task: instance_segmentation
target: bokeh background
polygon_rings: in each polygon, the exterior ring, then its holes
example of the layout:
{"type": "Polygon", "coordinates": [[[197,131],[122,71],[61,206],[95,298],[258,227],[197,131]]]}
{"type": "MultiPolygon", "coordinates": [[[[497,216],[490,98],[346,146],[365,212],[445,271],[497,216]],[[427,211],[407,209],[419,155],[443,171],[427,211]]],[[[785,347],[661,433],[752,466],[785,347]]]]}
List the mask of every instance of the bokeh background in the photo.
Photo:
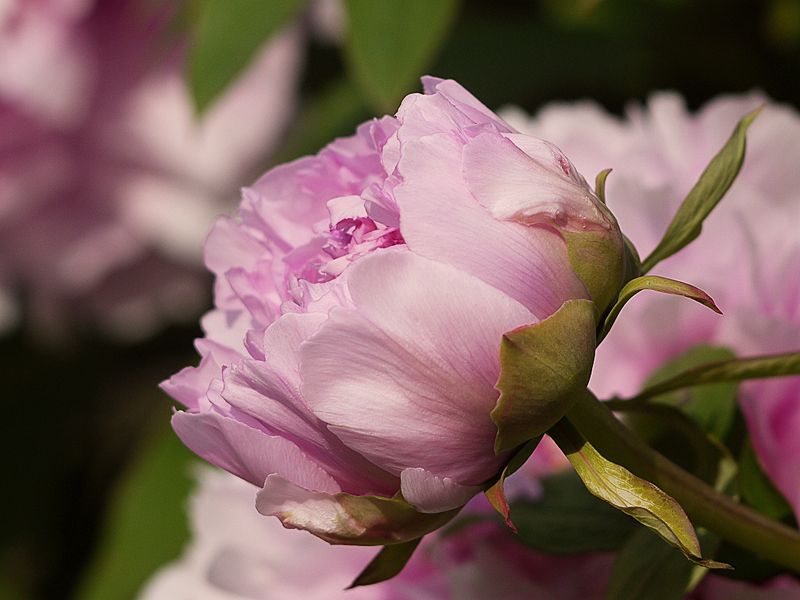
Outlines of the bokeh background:
{"type": "Polygon", "coordinates": [[[211,303],[211,277],[201,269],[201,241],[214,216],[234,207],[238,190],[270,165],[316,151],[336,135],[349,134],[362,119],[392,111],[425,73],[455,78],[491,108],[514,104],[532,113],[552,101],[592,98],[615,114],[656,90],[678,90],[693,109],[721,93],[759,89],[777,101],[800,106],[800,2],[793,0],[492,0],[202,0],[184,3],[148,0],[0,0],[0,387],[3,399],[0,428],[3,492],[0,502],[0,598],[129,599],[156,568],[177,556],[188,534],[183,507],[191,485],[191,458],[168,429],[171,402],[156,384],[194,359],[191,343],[200,333],[197,319],[211,303]]]}

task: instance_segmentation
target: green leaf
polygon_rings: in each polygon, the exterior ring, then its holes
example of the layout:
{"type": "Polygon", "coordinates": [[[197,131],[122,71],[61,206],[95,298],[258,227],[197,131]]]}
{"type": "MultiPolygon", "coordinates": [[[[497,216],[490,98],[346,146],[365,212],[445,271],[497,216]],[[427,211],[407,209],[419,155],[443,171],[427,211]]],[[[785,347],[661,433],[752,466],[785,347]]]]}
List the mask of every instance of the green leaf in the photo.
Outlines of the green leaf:
{"type": "Polygon", "coordinates": [[[690,369],[647,387],[630,401],[643,401],[673,391],[708,384],[730,383],[753,379],[779,377],[793,375],[800,375],[800,352],[714,361],[690,369]]]}
{"type": "Polygon", "coordinates": [[[680,551],[668,544],[648,529],[640,528],[631,537],[616,557],[605,596],[606,600],[625,600],[636,599],[659,600],[681,600],[690,585],[695,565],[685,560],[680,551]]]}
{"type": "Polygon", "coordinates": [[[116,492],[97,551],[75,596],[81,600],[133,599],[144,583],[159,567],[178,557],[188,537],[187,517],[185,512],[189,494],[194,484],[189,470],[197,458],[182,445],[165,420],[141,448],[138,456],[128,469],[116,492]]]}
{"type": "Polygon", "coordinates": [[[543,490],[541,496],[535,500],[516,501],[511,505],[518,532],[518,539],[528,546],[545,553],[570,554],[598,551],[610,551],[619,549],[636,527],[636,522],[588,492],[574,472],[565,472],[545,478],[541,481],[543,490]]]}
{"type": "Polygon", "coordinates": [[[606,318],[598,338],[601,342],[610,331],[614,323],[625,304],[639,292],[647,290],[673,295],[677,295],[685,297],[700,303],[721,315],[721,312],[711,297],[702,290],[692,285],[660,276],[641,276],[627,282],[619,293],[617,301],[606,318]]]}
{"type": "Polygon", "coordinates": [[[791,507],[785,498],[762,470],[752,446],[751,441],[747,439],[740,455],[738,479],[738,489],[743,500],[763,514],[777,520],[782,520],[792,515],[791,507]]]}
{"type": "Polygon", "coordinates": [[[403,95],[417,88],[419,78],[432,63],[457,13],[459,1],[453,0],[345,0],[349,23],[346,47],[346,57],[351,74],[375,111],[380,114],[394,111],[403,95]]]}
{"type": "Polygon", "coordinates": [[[504,335],[500,350],[501,373],[497,385],[500,395],[490,415],[498,430],[495,442],[495,451],[499,453],[513,449],[542,434],[551,427],[565,414],[578,392],[584,390],[588,382],[595,351],[595,325],[594,304],[587,300],[571,300],[564,303],[553,315],[533,325],[519,328],[504,335]]]}
{"type": "Polygon", "coordinates": [[[697,345],[665,364],[649,377],[644,386],[645,398],[650,397],[656,402],[676,407],[692,419],[706,432],[711,434],[718,440],[724,440],[733,424],[737,408],[737,394],[738,384],[734,382],[725,382],[705,384],[671,391],[654,396],[649,396],[649,391],[699,366],[727,361],[735,359],[735,354],[727,348],[707,345],[697,345]]]}
{"type": "Polygon", "coordinates": [[[307,0],[271,0],[267,2],[260,0],[195,0],[197,4],[194,36],[188,60],[188,80],[198,112],[202,112],[210,106],[217,97],[248,65],[258,49],[275,33],[298,15],[307,0]]]}
{"type": "Polygon", "coordinates": [[[510,509],[505,494],[504,485],[506,479],[520,468],[530,457],[541,440],[541,435],[525,444],[516,452],[508,463],[504,468],[499,477],[485,489],[484,493],[487,499],[492,506],[501,516],[508,527],[516,532],[516,528],[510,517],[510,509]]]}
{"type": "Polygon", "coordinates": [[[622,413],[626,424],[651,446],[699,478],[710,484],[715,484],[721,476],[730,478],[729,469],[731,463],[735,464],[729,452],[716,438],[711,436],[692,418],[674,406],[665,404],[635,403],[623,401],[609,403],[611,409],[622,413]]]}
{"type": "Polygon", "coordinates": [[[351,589],[355,587],[373,584],[388,580],[399,574],[410,559],[420,542],[422,537],[408,542],[386,546],[375,556],[347,589],[351,589]]]}
{"type": "Polygon", "coordinates": [[[709,568],[728,568],[724,564],[702,558],[699,541],[692,525],[682,508],[675,500],[653,484],[636,476],[623,467],[604,458],[592,445],[588,443],[568,421],[562,420],[549,432],[567,457],[589,492],[637,520],[657,533],[665,540],[678,548],[690,561],[709,568]]]}
{"type": "Polygon", "coordinates": [[[648,272],[658,263],[679,251],[700,235],[703,222],[720,201],[732,184],[738,174],[744,160],[746,145],[746,131],[760,112],[760,108],[742,117],[727,142],[706,168],[695,185],[684,200],[667,229],[661,241],[643,263],[643,272],[648,272]]]}

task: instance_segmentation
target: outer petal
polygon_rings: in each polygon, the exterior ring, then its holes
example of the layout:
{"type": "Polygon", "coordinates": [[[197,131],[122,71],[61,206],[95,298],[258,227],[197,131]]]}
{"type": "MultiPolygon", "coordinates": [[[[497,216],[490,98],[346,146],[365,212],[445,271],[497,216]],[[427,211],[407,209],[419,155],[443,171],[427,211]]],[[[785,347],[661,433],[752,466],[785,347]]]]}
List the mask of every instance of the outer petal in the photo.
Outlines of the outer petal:
{"type": "Polygon", "coordinates": [[[443,97],[455,108],[477,124],[490,123],[501,131],[510,132],[514,130],[504,121],[478,100],[460,84],[453,80],[445,80],[425,75],[422,79],[424,90],[427,95],[437,94],[443,97]]]}
{"type": "Polygon", "coordinates": [[[609,227],[610,222],[597,199],[582,179],[577,179],[575,169],[556,147],[534,138],[527,138],[528,153],[509,140],[486,132],[474,138],[465,145],[463,161],[463,174],[466,184],[472,195],[498,219],[519,221],[528,224],[540,222],[570,226],[578,230],[582,225],[609,227]]]}
{"type": "Polygon", "coordinates": [[[178,412],[173,416],[172,423],[174,430],[187,447],[206,460],[256,485],[262,485],[268,476],[276,473],[288,478],[305,488],[336,494],[340,489],[337,483],[293,444],[285,439],[271,436],[230,418],[212,412],[200,413],[178,412]]]}
{"type": "Polygon", "coordinates": [[[278,475],[270,475],[256,498],[256,509],[266,516],[277,516],[287,528],[306,530],[333,544],[380,545],[416,539],[440,527],[453,518],[458,511],[452,511],[428,515],[419,513],[401,499],[370,496],[354,496],[344,493],[339,494],[312,492],[295,484],[278,475]]]}
{"type": "Polygon", "coordinates": [[[299,351],[302,342],[315,333],[325,318],[322,313],[284,315],[269,327],[263,336],[267,354],[265,361],[247,360],[231,367],[225,372],[225,386],[221,396],[232,406],[261,423],[265,431],[292,441],[331,475],[345,491],[358,494],[373,493],[393,494],[397,489],[397,479],[374,465],[346,446],[308,409],[300,394],[299,351]]]}
{"type": "Polygon", "coordinates": [[[477,202],[465,185],[462,173],[462,144],[451,136],[439,134],[404,143],[399,169],[404,181],[394,189],[395,196],[401,215],[401,232],[411,251],[454,265],[504,292],[525,306],[540,319],[553,314],[567,299],[587,297],[587,292],[570,266],[564,242],[554,230],[544,227],[529,227],[518,223],[499,221],[477,202]],[[447,232],[443,233],[442,223],[448,223],[447,232]]]}
{"type": "Polygon", "coordinates": [[[355,309],[335,309],[320,329],[301,349],[301,372],[304,397],[309,406],[345,443],[385,469],[396,474],[407,468],[421,467],[437,475],[450,477],[461,484],[478,485],[493,475],[504,459],[493,455],[492,446],[495,430],[489,415],[499,394],[494,387],[499,373],[499,347],[503,333],[521,325],[536,322],[536,317],[513,299],[473,277],[451,267],[413,255],[405,249],[391,249],[363,258],[350,269],[349,286],[355,309]]]}
{"type": "Polygon", "coordinates": [[[410,504],[423,513],[436,513],[443,512],[464,506],[472,497],[480,491],[480,486],[462,486],[449,477],[438,477],[422,468],[403,469],[400,476],[402,497],[410,504]]]}
{"type": "Polygon", "coordinates": [[[160,384],[161,389],[188,408],[198,408],[207,391],[212,380],[222,376],[222,365],[238,361],[242,357],[236,352],[207,339],[196,340],[196,346],[202,357],[200,364],[196,367],[187,367],[160,384]]]}

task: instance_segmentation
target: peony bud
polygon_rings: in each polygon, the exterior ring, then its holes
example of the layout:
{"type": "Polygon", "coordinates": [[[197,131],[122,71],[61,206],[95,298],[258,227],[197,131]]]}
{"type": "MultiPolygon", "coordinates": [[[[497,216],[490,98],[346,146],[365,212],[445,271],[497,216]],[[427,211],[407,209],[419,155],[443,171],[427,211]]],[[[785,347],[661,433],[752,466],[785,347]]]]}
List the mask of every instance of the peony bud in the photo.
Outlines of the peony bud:
{"type": "Polygon", "coordinates": [[[364,123],[353,137],[337,140],[317,154],[271,170],[244,193],[237,219],[220,219],[206,242],[206,263],[216,276],[215,309],[202,321],[207,336],[196,344],[203,360],[162,384],[165,390],[189,409],[175,414],[172,425],[185,444],[207,460],[261,487],[256,503],[261,514],[278,516],[286,527],[306,529],[333,543],[384,544],[414,539],[443,524],[478,491],[497,478],[517,445],[541,434],[565,413],[573,389],[586,386],[594,350],[596,320],[622,284],[623,240],[613,217],[562,153],[552,144],[514,131],[455,82],[427,78],[426,93],[407,96],[396,116],[364,123]]]}

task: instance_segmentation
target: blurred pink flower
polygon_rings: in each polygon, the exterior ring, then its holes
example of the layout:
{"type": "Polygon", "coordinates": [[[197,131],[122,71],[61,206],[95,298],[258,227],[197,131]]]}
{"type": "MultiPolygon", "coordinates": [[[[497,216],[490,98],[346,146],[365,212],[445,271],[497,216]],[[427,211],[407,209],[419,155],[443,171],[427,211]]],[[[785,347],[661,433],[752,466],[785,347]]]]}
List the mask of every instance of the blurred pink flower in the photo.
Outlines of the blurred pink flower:
{"type": "Polygon", "coordinates": [[[744,581],[738,581],[717,576],[707,576],[698,589],[689,596],[693,600],[800,600],[800,582],[790,576],[783,575],[765,583],[755,583],[744,581]]]}
{"type": "Polygon", "coordinates": [[[298,32],[286,31],[268,44],[242,75],[198,121],[183,75],[185,42],[172,21],[179,4],[168,7],[137,0],[9,1],[0,10],[0,323],[13,317],[12,296],[22,293],[33,325],[47,334],[77,320],[93,322],[121,336],[140,337],[152,331],[163,318],[190,318],[204,306],[204,280],[198,270],[202,240],[215,215],[228,210],[240,181],[260,165],[273,149],[292,110],[300,58],[298,32]]]}
{"type": "Polygon", "coordinates": [[[279,600],[326,600],[338,598],[396,600],[409,600],[444,597],[440,593],[425,595],[425,589],[434,582],[427,580],[431,570],[424,560],[413,563],[396,579],[384,584],[344,591],[377,552],[376,548],[332,546],[303,532],[285,530],[277,520],[264,518],[253,507],[253,489],[250,484],[228,474],[204,468],[199,479],[199,486],[190,502],[190,518],[193,537],[179,561],[163,569],[148,584],[140,595],[141,600],[226,600],[240,598],[279,600]]]}
{"type": "Polygon", "coordinates": [[[589,600],[602,598],[612,559],[609,555],[575,556],[547,556],[530,551],[518,543],[504,525],[496,521],[471,526],[445,537],[431,536],[426,539],[399,576],[386,582],[366,587],[344,590],[375,554],[375,548],[333,546],[301,532],[283,529],[277,521],[261,517],[252,506],[252,486],[230,475],[204,469],[189,508],[193,537],[180,559],[157,573],[140,593],[139,600],[233,600],[242,598],[272,600],[318,599],[389,600],[485,600],[492,597],[510,600],[589,600]]]}
{"type": "Polygon", "coordinates": [[[387,523],[364,525],[339,494],[393,496],[398,492],[421,513],[442,513],[463,505],[509,458],[492,451],[497,430],[489,415],[498,398],[499,348],[503,333],[550,316],[567,300],[590,296],[570,263],[562,232],[598,236],[620,249],[621,243],[616,224],[576,170],[554,145],[514,131],[455,82],[426,78],[426,93],[408,95],[395,117],[366,122],[353,137],[336,140],[317,155],[274,168],[244,192],[237,219],[219,219],[206,243],[206,264],[216,274],[215,309],[202,320],[206,337],[196,343],[202,358],[199,368],[186,368],[162,386],[190,410],[175,414],[172,425],[183,441],[200,456],[261,487],[256,505],[263,514],[279,516],[287,526],[307,529],[330,541],[364,543],[374,534],[393,540],[396,533],[387,523]]]}
{"type": "MultiPolygon", "coordinates": [[[[551,105],[530,121],[515,110],[505,116],[519,128],[533,135],[547,136],[565,150],[583,173],[590,175],[604,168],[614,168],[607,182],[606,197],[625,234],[633,240],[643,257],[656,245],[679,204],[716,151],[720,148],[741,116],[763,103],[765,108],[749,131],[744,167],[725,199],[705,223],[701,236],[687,248],[656,267],[654,272],[691,282],[711,294],[725,314],[721,317],[675,298],[642,294],[628,305],[608,339],[599,347],[591,386],[601,397],[633,395],[653,369],[698,343],[726,345],[742,356],[800,350],[800,169],[796,168],[800,149],[800,117],[792,108],[777,104],[756,93],[718,98],[692,116],[678,95],[663,93],[654,95],[646,107],[632,106],[625,119],[617,119],[593,104],[551,105]]],[[[800,376],[753,382],[743,385],[741,403],[759,460],[800,517],[800,391],[800,376]]]]}

